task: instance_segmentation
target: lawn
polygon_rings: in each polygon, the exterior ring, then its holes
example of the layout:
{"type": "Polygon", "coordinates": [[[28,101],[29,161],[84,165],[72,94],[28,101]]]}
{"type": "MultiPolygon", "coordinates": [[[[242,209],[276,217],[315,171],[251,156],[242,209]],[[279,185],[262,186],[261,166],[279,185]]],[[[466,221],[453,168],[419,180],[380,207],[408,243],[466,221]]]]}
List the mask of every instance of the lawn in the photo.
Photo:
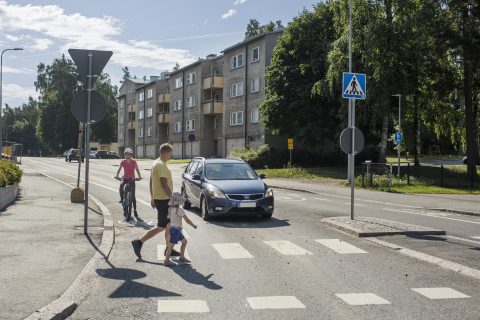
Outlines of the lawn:
{"type": "MultiPolygon", "coordinates": [[[[453,155],[421,155],[420,158],[420,162],[437,161],[450,161],[454,161],[463,160],[463,156],[453,155]]],[[[412,163],[414,162],[414,158],[412,155],[406,156],[403,153],[400,159],[401,163],[411,162],[412,163]]],[[[387,162],[396,163],[397,163],[398,159],[396,155],[389,155],[391,156],[387,156],[387,162]]]]}
{"type": "Polygon", "coordinates": [[[256,170],[258,174],[265,174],[269,178],[295,179],[312,180],[338,180],[338,183],[341,183],[345,181],[347,175],[346,168],[338,167],[318,167],[306,168],[292,167],[294,168],[272,169],[266,169],[256,170]]]}

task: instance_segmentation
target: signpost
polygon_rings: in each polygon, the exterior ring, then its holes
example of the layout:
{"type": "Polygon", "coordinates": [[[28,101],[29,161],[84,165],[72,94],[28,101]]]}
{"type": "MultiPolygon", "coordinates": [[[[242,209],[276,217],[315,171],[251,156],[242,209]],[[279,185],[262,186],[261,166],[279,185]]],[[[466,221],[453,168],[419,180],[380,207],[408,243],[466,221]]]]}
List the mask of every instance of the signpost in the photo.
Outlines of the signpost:
{"type": "MultiPolygon", "coordinates": [[[[102,120],[105,115],[106,106],[103,97],[91,89],[94,83],[100,75],[105,66],[114,52],[108,51],[73,49],[69,49],[68,51],[75,64],[86,89],[78,94],[72,101],[72,111],[77,120],[85,123],[84,135],[85,137],[85,182],[84,205],[84,234],[87,234],[88,230],[89,170],[89,155],[90,151],[89,136],[90,123],[102,120]],[[96,109],[92,111],[92,105],[96,109]]],[[[79,162],[81,162],[82,154],[81,149],[79,151],[79,162]]]]}
{"type": "Polygon", "coordinates": [[[288,149],[290,154],[290,158],[289,165],[291,168],[292,164],[292,152],[294,148],[294,142],[293,138],[289,138],[288,141],[288,149]]]}
{"type": "Polygon", "coordinates": [[[397,146],[397,154],[398,158],[397,161],[397,175],[399,179],[400,177],[400,166],[401,148],[401,142],[402,142],[404,138],[402,132],[398,131],[394,134],[394,142],[397,146]]]}

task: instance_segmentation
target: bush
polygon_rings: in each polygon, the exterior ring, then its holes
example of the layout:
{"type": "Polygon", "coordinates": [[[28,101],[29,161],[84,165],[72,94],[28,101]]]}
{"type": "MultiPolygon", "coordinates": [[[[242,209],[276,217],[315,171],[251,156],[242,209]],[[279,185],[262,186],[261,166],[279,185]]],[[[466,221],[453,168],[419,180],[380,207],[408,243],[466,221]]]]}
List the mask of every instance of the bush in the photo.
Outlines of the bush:
{"type": "Polygon", "coordinates": [[[11,162],[4,160],[0,160],[0,187],[4,187],[8,185],[12,185],[20,182],[23,174],[23,171],[15,164],[11,162]]]}
{"type": "Polygon", "coordinates": [[[230,154],[231,157],[236,157],[240,158],[251,165],[252,167],[256,169],[260,168],[264,168],[265,165],[269,165],[271,158],[271,153],[270,149],[268,145],[260,145],[262,146],[251,148],[245,148],[237,149],[233,150],[230,154]]]}

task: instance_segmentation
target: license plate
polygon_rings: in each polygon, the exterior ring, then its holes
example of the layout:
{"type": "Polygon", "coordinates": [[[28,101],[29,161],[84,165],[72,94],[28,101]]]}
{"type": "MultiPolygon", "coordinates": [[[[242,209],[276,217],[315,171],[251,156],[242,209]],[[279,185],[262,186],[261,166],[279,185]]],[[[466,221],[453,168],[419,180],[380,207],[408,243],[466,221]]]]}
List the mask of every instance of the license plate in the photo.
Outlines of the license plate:
{"type": "Polygon", "coordinates": [[[256,206],[256,202],[240,202],[239,205],[240,208],[255,208],[256,206]]]}

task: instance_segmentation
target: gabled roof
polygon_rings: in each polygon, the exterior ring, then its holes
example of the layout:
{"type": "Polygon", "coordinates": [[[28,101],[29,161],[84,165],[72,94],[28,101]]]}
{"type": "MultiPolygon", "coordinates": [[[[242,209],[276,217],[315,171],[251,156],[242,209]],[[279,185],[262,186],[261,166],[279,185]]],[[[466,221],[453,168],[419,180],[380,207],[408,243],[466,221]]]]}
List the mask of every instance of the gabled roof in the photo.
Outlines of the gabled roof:
{"type": "Polygon", "coordinates": [[[284,28],[282,27],[269,32],[266,32],[250,38],[248,38],[244,40],[243,41],[226,48],[221,52],[224,53],[230,51],[240,46],[245,45],[245,44],[256,40],[260,38],[264,37],[268,35],[274,34],[281,33],[284,31],[284,28]]]}

